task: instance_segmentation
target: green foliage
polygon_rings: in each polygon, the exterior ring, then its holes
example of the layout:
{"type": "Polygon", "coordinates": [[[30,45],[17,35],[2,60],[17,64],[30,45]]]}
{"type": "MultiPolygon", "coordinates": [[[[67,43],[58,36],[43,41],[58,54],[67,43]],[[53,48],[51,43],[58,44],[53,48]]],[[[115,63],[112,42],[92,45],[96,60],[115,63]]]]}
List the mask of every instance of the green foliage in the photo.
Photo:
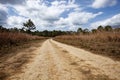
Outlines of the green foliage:
{"type": "Polygon", "coordinates": [[[101,26],[98,26],[97,30],[100,31],[104,31],[104,30],[103,26],[99,25],[101,26]]]}
{"type": "Polygon", "coordinates": [[[31,20],[29,20],[25,23],[23,23],[24,27],[19,29],[20,28],[13,27],[15,28],[8,28],[8,29],[2,26],[0,26],[0,32],[6,32],[4,31],[11,32],[16,32],[29,33],[33,35],[35,35],[47,37],[53,37],[63,35],[74,35],[81,34],[81,33],[85,35],[97,33],[101,32],[99,33],[105,32],[109,32],[107,31],[112,32],[110,31],[115,32],[120,32],[120,28],[111,28],[113,27],[106,25],[108,26],[102,27],[103,26],[98,26],[98,28],[97,29],[93,29],[89,31],[89,29],[85,28],[87,29],[78,28],[77,31],[66,31],[56,30],[50,31],[46,30],[42,31],[35,30],[37,31],[30,31],[33,30],[36,28],[34,24],[31,20]]]}
{"type": "Polygon", "coordinates": [[[59,31],[61,30],[57,31],[55,30],[51,31],[45,30],[40,32],[38,31],[34,32],[35,34],[36,36],[36,34],[40,36],[49,37],[53,37],[66,34],[68,33],[64,31],[59,31]]]}
{"type": "Polygon", "coordinates": [[[7,29],[2,26],[0,26],[0,32],[8,31],[8,29],[7,29]]]}
{"type": "Polygon", "coordinates": [[[82,28],[78,28],[77,33],[82,33],[83,32],[82,28]]]}
{"type": "Polygon", "coordinates": [[[108,25],[107,26],[106,25],[104,29],[106,30],[104,31],[112,31],[112,27],[108,25]]]}
{"type": "Polygon", "coordinates": [[[34,24],[31,20],[30,18],[27,22],[23,23],[23,25],[28,33],[32,31],[31,30],[37,29],[36,28],[34,24]]]}
{"type": "Polygon", "coordinates": [[[87,28],[83,30],[83,34],[89,34],[89,28],[88,30],[87,28]]]}
{"type": "Polygon", "coordinates": [[[92,31],[91,29],[92,33],[97,33],[97,29],[92,29],[92,31]]]}
{"type": "Polygon", "coordinates": [[[19,32],[19,29],[15,27],[13,28],[8,29],[12,32],[19,32]]]}

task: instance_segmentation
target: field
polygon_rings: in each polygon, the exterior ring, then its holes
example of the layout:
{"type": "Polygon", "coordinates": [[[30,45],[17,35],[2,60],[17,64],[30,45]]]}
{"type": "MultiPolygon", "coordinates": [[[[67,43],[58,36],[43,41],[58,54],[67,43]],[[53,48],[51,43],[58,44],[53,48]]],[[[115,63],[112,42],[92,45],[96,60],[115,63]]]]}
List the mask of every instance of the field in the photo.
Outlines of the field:
{"type": "Polygon", "coordinates": [[[18,49],[22,48],[23,46],[23,48],[28,47],[29,44],[30,47],[29,43],[31,43],[33,41],[39,40],[37,41],[45,39],[43,37],[33,36],[25,33],[13,32],[0,32],[0,57],[5,55],[6,54],[13,52],[14,52],[18,49]],[[26,43],[27,45],[25,45],[26,43]]]}
{"type": "Polygon", "coordinates": [[[82,35],[84,34],[78,35],[69,35],[59,36],[55,38],[55,40],[60,42],[75,46],[81,48],[92,52],[96,54],[107,56],[114,59],[115,60],[120,60],[120,32],[99,32],[94,34],[90,33],[92,34],[82,35]]]}

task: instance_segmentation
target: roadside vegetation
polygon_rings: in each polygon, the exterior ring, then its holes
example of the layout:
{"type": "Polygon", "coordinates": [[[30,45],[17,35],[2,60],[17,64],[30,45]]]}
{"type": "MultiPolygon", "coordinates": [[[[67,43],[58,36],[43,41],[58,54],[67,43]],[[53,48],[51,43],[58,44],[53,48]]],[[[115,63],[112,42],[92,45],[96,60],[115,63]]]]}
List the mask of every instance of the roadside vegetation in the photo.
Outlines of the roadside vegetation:
{"type": "Polygon", "coordinates": [[[22,29],[14,28],[6,28],[2,26],[0,26],[0,80],[7,80],[6,78],[17,73],[19,73],[22,68],[22,64],[23,65],[29,62],[31,57],[32,57],[32,50],[33,52],[36,48],[40,47],[43,42],[46,38],[41,36],[35,35],[32,34],[32,30],[36,29],[35,28],[35,27],[34,23],[30,20],[26,21],[28,22],[22,23],[25,25],[22,29]],[[9,61],[7,60],[12,59],[9,61]]]}
{"type": "Polygon", "coordinates": [[[0,56],[2,56],[4,54],[10,53],[8,52],[11,51],[11,48],[14,47],[28,43],[32,41],[40,40],[44,40],[52,37],[54,40],[62,42],[68,44],[85,49],[94,53],[97,54],[108,56],[116,60],[120,60],[120,28],[112,28],[112,27],[108,25],[103,27],[104,26],[98,26],[98,28],[96,29],[91,29],[93,30],[78,28],[78,30],[76,31],[63,31],[59,30],[47,31],[49,30],[40,31],[36,30],[35,24],[33,23],[31,19],[29,19],[29,20],[23,23],[23,27],[19,29],[15,27],[13,28],[6,28],[2,26],[0,26],[0,56]]]}
{"type": "Polygon", "coordinates": [[[14,52],[19,49],[22,49],[22,47],[25,48],[26,47],[30,47],[27,45],[32,43],[32,42],[36,43],[34,42],[40,41],[38,42],[45,40],[45,38],[40,36],[34,35],[31,34],[32,31],[30,30],[35,29],[35,27],[33,23],[31,22],[33,21],[29,22],[30,20],[27,22],[25,22],[30,24],[25,24],[29,26],[27,28],[25,27],[21,29],[15,28],[6,28],[2,26],[0,26],[0,57],[1,57],[7,54],[7,55],[13,52],[14,52]]]}
{"type": "Polygon", "coordinates": [[[15,32],[16,33],[10,32],[0,32],[0,56],[4,56],[2,55],[12,52],[10,51],[14,51],[11,49],[15,48],[14,49],[20,46],[21,46],[25,47],[22,45],[26,44],[30,44],[33,40],[33,42],[40,40],[38,41],[43,40],[45,39],[42,37],[34,36],[27,34],[23,33],[19,33],[15,32]]]}
{"type": "Polygon", "coordinates": [[[114,29],[110,26],[106,26],[104,27],[100,26],[96,29],[94,29],[90,31],[87,29],[82,30],[80,27],[77,31],[77,32],[72,35],[68,35],[58,36],[54,38],[57,41],[71,45],[87,50],[93,52],[93,53],[105,56],[107,56],[114,59],[115,60],[120,60],[120,28],[114,28],[114,29]]]}

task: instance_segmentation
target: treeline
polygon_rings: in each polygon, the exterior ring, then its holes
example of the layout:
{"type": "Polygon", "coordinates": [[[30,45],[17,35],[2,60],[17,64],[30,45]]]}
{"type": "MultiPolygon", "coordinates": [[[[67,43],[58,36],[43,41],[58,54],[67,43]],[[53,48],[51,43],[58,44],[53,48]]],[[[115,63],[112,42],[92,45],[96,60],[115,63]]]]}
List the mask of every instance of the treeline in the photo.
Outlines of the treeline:
{"type": "Polygon", "coordinates": [[[76,31],[66,31],[56,30],[50,31],[46,30],[42,31],[34,30],[36,31],[28,31],[23,28],[19,29],[15,27],[16,28],[8,28],[8,29],[2,26],[0,26],[0,32],[19,32],[26,33],[34,35],[42,36],[47,37],[53,37],[63,35],[73,35],[86,34],[84,35],[89,34],[94,33],[92,34],[99,32],[106,32],[104,31],[113,32],[120,32],[120,28],[113,28],[110,26],[104,26],[106,27],[100,26],[96,29],[91,29],[93,30],[78,28],[78,30],[76,31]]]}
{"type": "Polygon", "coordinates": [[[12,28],[6,28],[2,26],[0,26],[0,32],[11,32],[15,33],[13,32],[17,33],[15,32],[27,33],[33,35],[35,35],[47,37],[54,37],[60,35],[65,35],[72,34],[75,32],[73,31],[63,31],[59,30],[47,31],[49,30],[40,31],[36,30],[35,24],[33,23],[31,19],[29,19],[29,20],[24,23],[23,22],[23,27],[19,29],[19,28],[16,27],[12,28]]]}
{"type": "Polygon", "coordinates": [[[101,26],[101,25],[96,28],[98,29],[94,29],[90,30],[86,28],[87,29],[78,28],[77,33],[78,34],[87,34],[101,32],[120,32],[120,28],[111,28],[113,27],[108,25],[106,26],[101,26]]]}
{"type": "Polygon", "coordinates": [[[46,30],[42,31],[34,30],[36,31],[28,31],[23,28],[19,29],[15,27],[13,28],[6,28],[2,26],[0,26],[0,32],[10,32],[17,33],[15,32],[20,33],[18,32],[23,33],[28,33],[28,34],[41,36],[48,37],[53,37],[61,35],[71,35],[75,33],[75,31],[66,31],[56,30],[50,31],[46,30]]]}
{"type": "Polygon", "coordinates": [[[90,30],[86,28],[87,29],[78,28],[77,31],[63,31],[59,30],[47,31],[49,30],[40,31],[36,30],[35,24],[32,22],[33,21],[29,19],[29,20],[24,23],[23,22],[23,27],[21,29],[15,28],[17,27],[6,29],[8,28],[6,28],[2,26],[0,26],[0,32],[6,32],[4,31],[9,32],[15,32],[28,33],[28,34],[41,36],[48,37],[53,37],[63,35],[72,35],[87,34],[91,34],[92,33],[93,34],[99,32],[106,32],[104,31],[113,32],[117,32],[115,31],[120,32],[120,28],[111,28],[113,27],[108,25],[106,26],[99,26],[97,27],[99,28],[90,30]]]}

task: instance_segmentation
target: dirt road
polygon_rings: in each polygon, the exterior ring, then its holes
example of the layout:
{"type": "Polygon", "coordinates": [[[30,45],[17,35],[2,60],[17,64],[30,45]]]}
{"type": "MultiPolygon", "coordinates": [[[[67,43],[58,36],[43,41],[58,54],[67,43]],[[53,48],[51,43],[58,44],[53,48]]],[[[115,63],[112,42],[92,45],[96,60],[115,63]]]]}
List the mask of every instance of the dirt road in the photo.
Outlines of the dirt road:
{"type": "Polygon", "coordinates": [[[24,65],[23,64],[22,71],[18,74],[13,75],[7,79],[8,80],[120,80],[120,62],[114,61],[108,58],[93,54],[84,50],[80,49],[70,46],[57,42],[51,39],[47,39],[42,45],[42,46],[35,50],[38,50],[34,52],[32,52],[34,55],[34,57],[31,57],[31,61],[28,63],[24,65]]]}

